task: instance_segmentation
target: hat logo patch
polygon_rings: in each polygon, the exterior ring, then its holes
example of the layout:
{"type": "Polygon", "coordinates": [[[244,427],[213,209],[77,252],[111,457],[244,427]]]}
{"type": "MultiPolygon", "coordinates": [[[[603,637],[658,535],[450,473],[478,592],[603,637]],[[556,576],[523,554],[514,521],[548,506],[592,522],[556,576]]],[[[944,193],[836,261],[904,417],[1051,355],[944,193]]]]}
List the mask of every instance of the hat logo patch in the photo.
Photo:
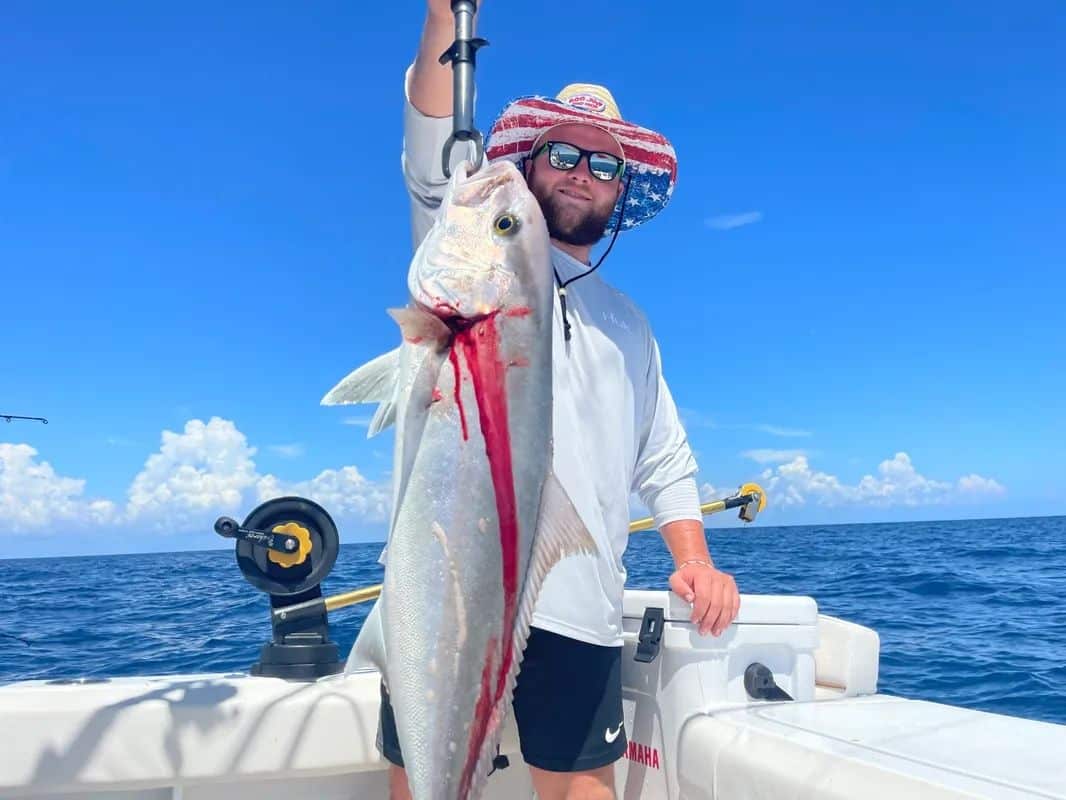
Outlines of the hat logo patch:
{"type": "Polygon", "coordinates": [[[568,99],[567,102],[570,106],[586,111],[603,114],[606,110],[607,106],[604,100],[592,94],[584,93],[582,94],[577,94],[568,99]]]}

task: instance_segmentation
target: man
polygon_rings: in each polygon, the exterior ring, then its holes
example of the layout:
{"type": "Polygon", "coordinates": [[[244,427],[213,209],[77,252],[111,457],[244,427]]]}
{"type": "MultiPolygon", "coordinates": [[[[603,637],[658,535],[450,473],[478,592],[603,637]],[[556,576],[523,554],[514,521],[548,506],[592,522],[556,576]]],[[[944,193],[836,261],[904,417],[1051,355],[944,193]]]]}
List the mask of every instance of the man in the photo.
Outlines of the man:
{"type": "MultiPolygon", "coordinates": [[[[591,247],[607,233],[629,230],[651,218],[666,205],[677,173],[673,150],[663,136],[622,120],[611,95],[604,87],[571,85],[556,98],[522,98],[507,107],[491,129],[486,144],[486,159],[508,158],[519,164],[544,212],[553,245],[551,264],[559,283],[553,342],[554,470],[599,548],[599,557],[571,556],[552,568],[539,597],[512,703],[522,750],[540,800],[613,799],[613,765],[626,751],[621,692],[621,619],[625,572],[622,558],[628,539],[628,499],[633,490],[648,505],[676,563],[670,587],[693,605],[692,619],[703,634],[720,635],[736,616],[740,599],[734,579],[714,567],[706,543],[694,474],[697,469],[660,368],[658,348],[645,319],[629,299],[604,283],[589,265],[591,247]]],[[[441,168],[441,151],[452,130],[452,74],[438,59],[455,38],[450,0],[431,0],[417,57],[406,76],[403,169],[410,197],[415,248],[431,227],[447,183],[441,168]]],[[[392,798],[410,797],[387,693],[382,708],[380,747],[391,764],[390,789],[392,798]]],[[[456,146],[452,165],[469,155],[456,146]]]]}

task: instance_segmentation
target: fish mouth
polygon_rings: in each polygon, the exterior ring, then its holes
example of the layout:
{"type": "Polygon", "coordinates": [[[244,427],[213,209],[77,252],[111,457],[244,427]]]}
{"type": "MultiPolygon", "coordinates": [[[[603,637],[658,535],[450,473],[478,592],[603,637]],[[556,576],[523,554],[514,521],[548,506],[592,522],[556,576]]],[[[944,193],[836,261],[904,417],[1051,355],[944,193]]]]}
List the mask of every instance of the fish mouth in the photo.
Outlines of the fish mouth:
{"type": "Polygon", "coordinates": [[[430,313],[437,317],[455,334],[461,333],[481,322],[497,315],[500,311],[496,310],[472,314],[464,314],[447,302],[439,302],[435,306],[425,309],[430,313]]]}

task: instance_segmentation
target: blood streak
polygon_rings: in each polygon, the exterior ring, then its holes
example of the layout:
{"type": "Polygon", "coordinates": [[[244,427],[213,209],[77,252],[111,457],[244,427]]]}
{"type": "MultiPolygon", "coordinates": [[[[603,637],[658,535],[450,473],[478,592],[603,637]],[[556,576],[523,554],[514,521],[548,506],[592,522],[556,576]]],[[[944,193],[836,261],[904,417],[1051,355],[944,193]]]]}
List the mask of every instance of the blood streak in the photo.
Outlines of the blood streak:
{"type": "MultiPolygon", "coordinates": [[[[481,734],[470,739],[471,753],[475,747],[479,753],[491,712],[499,704],[506,686],[506,679],[513,662],[513,642],[518,576],[518,524],[506,396],[506,368],[499,354],[499,337],[494,314],[477,322],[468,329],[457,334],[452,354],[461,349],[472,379],[482,433],[494,489],[499,525],[502,565],[503,609],[503,626],[500,642],[501,656],[491,705],[484,708],[479,700],[473,731],[481,734]]],[[[491,674],[484,672],[482,678],[482,697],[488,689],[491,674]]],[[[469,754],[467,767],[471,768],[469,754]]]]}
{"type": "Polygon", "coordinates": [[[532,309],[526,306],[521,306],[508,309],[504,312],[505,316],[512,317],[523,317],[528,316],[532,313],[532,309]]]}
{"type": "Polygon", "coordinates": [[[460,780],[459,797],[464,799],[468,795],[473,776],[473,771],[477,764],[482,744],[484,740],[492,710],[489,695],[491,683],[491,675],[497,641],[494,637],[490,637],[487,643],[483,667],[481,688],[475,711],[469,742],[467,757],[460,780]]]}
{"type": "Polygon", "coordinates": [[[458,358],[457,348],[453,346],[449,354],[449,359],[453,365],[454,383],[454,395],[460,417],[462,436],[464,441],[468,440],[468,428],[464,408],[462,403],[461,388],[461,376],[458,358]]]}

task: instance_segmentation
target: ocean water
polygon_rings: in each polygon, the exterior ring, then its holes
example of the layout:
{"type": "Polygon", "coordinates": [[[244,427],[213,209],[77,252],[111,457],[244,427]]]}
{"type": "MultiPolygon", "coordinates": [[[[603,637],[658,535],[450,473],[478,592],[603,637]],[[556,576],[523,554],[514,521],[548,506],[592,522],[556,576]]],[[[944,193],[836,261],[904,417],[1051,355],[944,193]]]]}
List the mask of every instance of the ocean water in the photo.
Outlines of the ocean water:
{"type": "MultiPolygon", "coordinates": [[[[817,600],[820,610],[874,628],[881,636],[880,692],[1066,724],[1066,517],[889,524],[711,529],[707,532],[715,562],[735,576],[743,594],[805,594],[817,600]]],[[[0,630],[0,683],[22,679],[244,670],[257,660],[259,647],[270,638],[267,597],[244,580],[237,567],[232,550],[139,555],[0,560],[3,620],[0,630]]],[[[381,582],[380,544],[346,544],[322,587],[326,595],[381,582]]],[[[665,588],[671,560],[662,540],[653,532],[633,535],[626,557],[630,588],[665,588]]],[[[357,606],[331,613],[331,635],[346,655],[369,608],[357,606]]]]}

